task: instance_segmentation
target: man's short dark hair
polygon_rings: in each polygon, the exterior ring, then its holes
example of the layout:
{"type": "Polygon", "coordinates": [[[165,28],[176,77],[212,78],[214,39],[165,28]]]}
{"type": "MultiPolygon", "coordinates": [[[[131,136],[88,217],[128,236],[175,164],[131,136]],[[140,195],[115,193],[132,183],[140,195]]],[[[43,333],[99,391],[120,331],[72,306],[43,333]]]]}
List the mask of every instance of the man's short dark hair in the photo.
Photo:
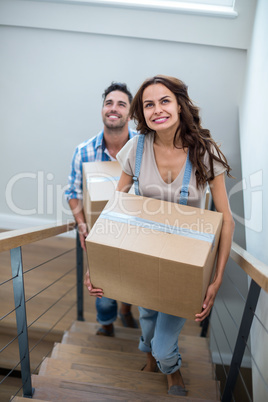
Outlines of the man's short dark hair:
{"type": "Polygon", "coordinates": [[[114,91],[120,91],[124,93],[128,96],[129,102],[131,104],[133,97],[126,84],[125,83],[113,82],[112,82],[110,86],[104,90],[104,92],[102,95],[104,101],[108,94],[114,91]]]}

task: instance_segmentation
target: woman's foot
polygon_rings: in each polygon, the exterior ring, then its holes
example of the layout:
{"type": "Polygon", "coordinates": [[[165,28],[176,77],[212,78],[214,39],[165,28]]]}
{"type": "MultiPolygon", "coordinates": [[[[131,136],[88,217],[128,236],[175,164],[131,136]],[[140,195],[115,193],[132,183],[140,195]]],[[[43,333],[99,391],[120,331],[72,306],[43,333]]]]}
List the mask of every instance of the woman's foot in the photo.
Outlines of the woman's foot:
{"type": "Polygon", "coordinates": [[[184,396],[187,394],[187,390],[185,388],[184,382],[181,375],[180,370],[179,370],[174,373],[167,375],[168,387],[168,394],[173,395],[177,395],[184,396]]]}
{"type": "Polygon", "coordinates": [[[141,370],[147,372],[158,372],[159,369],[158,368],[156,361],[152,355],[151,353],[147,353],[147,361],[145,365],[141,370]]]}

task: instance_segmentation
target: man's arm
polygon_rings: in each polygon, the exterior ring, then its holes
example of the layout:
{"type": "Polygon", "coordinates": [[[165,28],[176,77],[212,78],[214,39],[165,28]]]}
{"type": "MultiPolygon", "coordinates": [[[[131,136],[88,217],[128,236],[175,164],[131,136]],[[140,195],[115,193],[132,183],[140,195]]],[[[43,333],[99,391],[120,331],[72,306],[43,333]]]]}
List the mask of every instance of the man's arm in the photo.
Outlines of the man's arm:
{"type": "Polygon", "coordinates": [[[73,198],[69,200],[69,205],[71,209],[76,222],[78,226],[78,231],[81,244],[82,248],[86,251],[85,240],[88,235],[88,231],[83,209],[83,205],[82,200],[74,198],[73,198]]]}
{"type": "Polygon", "coordinates": [[[78,226],[78,231],[82,248],[86,251],[85,243],[85,239],[88,235],[88,231],[84,214],[83,209],[83,205],[82,196],[83,192],[82,187],[82,165],[81,150],[79,146],[75,150],[72,160],[71,166],[71,170],[70,174],[68,178],[68,187],[65,193],[67,199],[71,210],[78,226]]]}

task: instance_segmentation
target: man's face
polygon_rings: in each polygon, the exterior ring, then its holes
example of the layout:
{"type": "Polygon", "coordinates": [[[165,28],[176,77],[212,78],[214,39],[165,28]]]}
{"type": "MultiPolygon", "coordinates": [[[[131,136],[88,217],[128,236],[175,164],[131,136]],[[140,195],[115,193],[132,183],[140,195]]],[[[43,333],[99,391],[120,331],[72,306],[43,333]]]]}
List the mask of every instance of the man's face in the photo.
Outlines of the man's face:
{"type": "Polygon", "coordinates": [[[106,97],[103,104],[102,112],[102,116],[103,122],[106,127],[110,129],[114,129],[116,130],[121,129],[128,123],[129,119],[129,112],[130,106],[128,96],[124,93],[120,91],[116,90],[117,91],[110,92],[106,97]]]}

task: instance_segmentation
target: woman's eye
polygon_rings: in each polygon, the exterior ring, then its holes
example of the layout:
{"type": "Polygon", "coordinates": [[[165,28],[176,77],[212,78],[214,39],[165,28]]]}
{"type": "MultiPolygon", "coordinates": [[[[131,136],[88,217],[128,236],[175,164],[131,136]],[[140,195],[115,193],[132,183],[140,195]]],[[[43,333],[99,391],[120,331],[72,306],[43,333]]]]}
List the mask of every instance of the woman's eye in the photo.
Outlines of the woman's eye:
{"type": "Polygon", "coordinates": [[[153,104],[151,103],[147,103],[145,106],[145,108],[148,108],[153,106],[153,104]]]}

